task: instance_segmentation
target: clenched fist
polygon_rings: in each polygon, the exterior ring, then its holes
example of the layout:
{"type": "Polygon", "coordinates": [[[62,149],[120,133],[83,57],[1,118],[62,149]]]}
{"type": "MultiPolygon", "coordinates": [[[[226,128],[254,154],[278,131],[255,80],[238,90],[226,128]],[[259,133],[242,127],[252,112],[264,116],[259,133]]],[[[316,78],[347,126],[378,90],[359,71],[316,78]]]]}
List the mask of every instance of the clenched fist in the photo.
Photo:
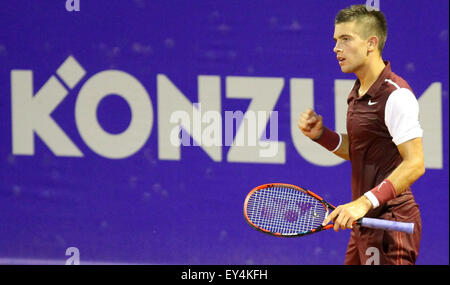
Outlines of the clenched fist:
{"type": "Polygon", "coordinates": [[[322,116],[321,116],[316,113],[312,109],[308,109],[302,113],[299,117],[298,122],[298,126],[304,135],[314,140],[318,139],[322,134],[324,129],[322,116]]]}

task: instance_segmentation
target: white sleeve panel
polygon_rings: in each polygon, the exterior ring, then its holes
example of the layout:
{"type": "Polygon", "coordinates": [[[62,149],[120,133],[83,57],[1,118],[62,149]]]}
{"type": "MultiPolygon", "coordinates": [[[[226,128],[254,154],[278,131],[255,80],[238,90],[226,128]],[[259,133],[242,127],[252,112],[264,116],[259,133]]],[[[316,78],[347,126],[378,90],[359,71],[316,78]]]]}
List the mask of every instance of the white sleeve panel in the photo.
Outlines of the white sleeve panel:
{"type": "Polygon", "coordinates": [[[391,93],[386,103],[385,110],[385,123],[390,133],[393,138],[393,142],[398,145],[415,138],[423,136],[423,131],[419,122],[419,104],[413,93],[408,89],[404,88],[400,88],[391,93]]]}

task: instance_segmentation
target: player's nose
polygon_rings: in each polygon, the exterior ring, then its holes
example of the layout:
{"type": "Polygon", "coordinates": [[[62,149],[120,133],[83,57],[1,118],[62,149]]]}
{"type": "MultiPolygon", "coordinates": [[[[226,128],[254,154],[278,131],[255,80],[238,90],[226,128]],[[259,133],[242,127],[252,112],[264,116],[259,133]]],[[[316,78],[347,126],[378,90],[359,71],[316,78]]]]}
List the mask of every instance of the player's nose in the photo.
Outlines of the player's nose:
{"type": "Polygon", "coordinates": [[[340,48],[338,48],[337,44],[336,44],[333,49],[333,52],[337,54],[338,53],[344,51],[340,48]]]}

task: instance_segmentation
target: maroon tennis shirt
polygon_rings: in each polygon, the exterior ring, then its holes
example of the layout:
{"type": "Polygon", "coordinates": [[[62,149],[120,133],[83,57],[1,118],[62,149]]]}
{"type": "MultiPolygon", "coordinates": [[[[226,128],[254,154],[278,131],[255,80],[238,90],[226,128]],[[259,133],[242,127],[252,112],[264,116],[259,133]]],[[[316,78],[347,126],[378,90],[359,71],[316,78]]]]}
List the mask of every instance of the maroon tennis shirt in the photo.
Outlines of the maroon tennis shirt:
{"type": "MultiPolygon", "coordinates": [[[[349,153],[352,171],[351,181],[352,193],[352,200],[355,200],[387,178],[392,171],[402,162],[402,158],[385,123],[385,110],[388,99],[393,92],[400,89],[405,88],[413,92],[407,82],[392,72],[390,63],[386,61],[386,66],[376,81],[366,93],[366,94],[360,97],[357,93],[361,82],[357,79],[348,97],[347,125],[347,129],[349,141],[349,153]]],[[[366,217],[376,217],[385,211],[387,207],[403,204],[406,208],[402,206],[406,211],[402,214],[408,215],[408,207],[418,207],[409,188],[394,199],[368,212],[366,217]]]]}

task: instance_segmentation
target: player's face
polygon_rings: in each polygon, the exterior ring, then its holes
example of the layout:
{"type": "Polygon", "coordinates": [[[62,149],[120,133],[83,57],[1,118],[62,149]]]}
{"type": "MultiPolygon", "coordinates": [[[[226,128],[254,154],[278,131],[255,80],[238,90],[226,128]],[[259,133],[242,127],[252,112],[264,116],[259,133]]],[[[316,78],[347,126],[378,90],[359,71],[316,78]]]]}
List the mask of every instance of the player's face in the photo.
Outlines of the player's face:
{"type": "Polygon", "coordinates": [[[334,38],[336,44],[333,50],[336,53],[338,62],[341,68],[342,72],[347,73],[354,73],[361,69],[364,65],[367,59],[367,41],[362,39],[359,34],[358,24],[354,21],[354,22],[341,23],[335,25],[334,38]]]}

